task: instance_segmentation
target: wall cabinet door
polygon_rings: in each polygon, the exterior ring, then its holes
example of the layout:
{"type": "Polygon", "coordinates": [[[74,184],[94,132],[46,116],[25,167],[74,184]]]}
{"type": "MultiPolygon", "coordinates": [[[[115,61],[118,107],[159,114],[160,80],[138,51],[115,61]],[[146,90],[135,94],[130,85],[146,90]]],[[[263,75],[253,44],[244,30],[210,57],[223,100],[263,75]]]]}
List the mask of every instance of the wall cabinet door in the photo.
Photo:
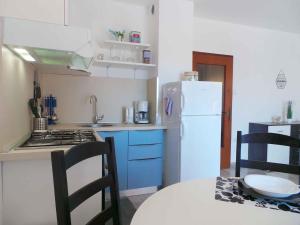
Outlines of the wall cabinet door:
{"type": "Polygon", "coordinates": [[[0,16],[11,17],[30,20],[59,24],[64,25],[65,23],[65,17],[66,7],[69,0],[0,0],[0,16]]]}
{"type": "Polygon", "coordinates": [[[110,137],[114,137],[115,147],[117,166],[118,178],[119,186],[119,190],[126,190],[127,188],[127,166],[128,156],[127,158],[128,150],[128,131],[119,131],[115,132],[100,132],[100,136],[103,138],[110,137]]]}
{"type": "MultiPolygon", "coordinates": [[[[267,150],[268,148],[267,155],[267,161],[270,162],[286,164],[289,164],[289,153],[290,155],[289,147],[277,145],[273,145],[269,144],[267,150]]],[[[284,135],[290,136],[291,132],[291,126],[289,125],[285,125],[287,126],[269,126],[268,128],[268,132],[271,133],[283,134],[284,135]]]]}

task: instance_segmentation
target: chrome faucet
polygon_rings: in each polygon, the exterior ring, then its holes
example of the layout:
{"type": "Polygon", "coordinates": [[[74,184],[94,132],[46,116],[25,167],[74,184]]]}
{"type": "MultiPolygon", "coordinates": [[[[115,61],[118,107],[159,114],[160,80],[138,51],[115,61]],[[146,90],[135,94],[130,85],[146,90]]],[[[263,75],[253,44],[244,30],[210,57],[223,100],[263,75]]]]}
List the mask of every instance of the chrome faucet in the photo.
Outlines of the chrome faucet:
{"type": "Polygon", "coordinates": [[[93,106],[93,114],[94,112],[93,119],[93,123],[97,124],[98,123],[102,121],[104,117],[104,115],[101,115],[101,117],[98,113],[97,108],[97,102],[98,100],[96,96],[95,95],[91,95],[90,98],[90,104],[94,105],[93,106]]]}

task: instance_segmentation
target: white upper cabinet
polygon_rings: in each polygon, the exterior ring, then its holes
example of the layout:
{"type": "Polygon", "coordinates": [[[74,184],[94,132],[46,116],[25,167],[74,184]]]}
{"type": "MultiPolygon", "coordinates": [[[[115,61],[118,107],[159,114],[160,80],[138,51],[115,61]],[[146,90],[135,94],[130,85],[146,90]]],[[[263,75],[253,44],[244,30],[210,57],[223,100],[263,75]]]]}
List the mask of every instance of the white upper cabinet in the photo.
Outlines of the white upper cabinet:
{"type": "Polygon", "coordinates": [[[51,23],[64,25],[68,25],[67,17],[68,19],[68,0],[0,0],[0,16],[17,18],[22,19],[51,23]]]}

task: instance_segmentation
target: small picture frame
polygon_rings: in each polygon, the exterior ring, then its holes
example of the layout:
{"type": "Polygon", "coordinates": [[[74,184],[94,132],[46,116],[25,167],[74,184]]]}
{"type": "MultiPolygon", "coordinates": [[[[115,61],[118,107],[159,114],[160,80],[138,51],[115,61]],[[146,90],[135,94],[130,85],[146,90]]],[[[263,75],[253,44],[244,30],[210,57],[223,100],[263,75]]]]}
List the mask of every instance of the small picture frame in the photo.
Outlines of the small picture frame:
{"type": "Polygon", "coordinates": [[[129,34],[129,41],[133,43],[141,43],[141,32],[137,31],[131,31],[129,34]]]}

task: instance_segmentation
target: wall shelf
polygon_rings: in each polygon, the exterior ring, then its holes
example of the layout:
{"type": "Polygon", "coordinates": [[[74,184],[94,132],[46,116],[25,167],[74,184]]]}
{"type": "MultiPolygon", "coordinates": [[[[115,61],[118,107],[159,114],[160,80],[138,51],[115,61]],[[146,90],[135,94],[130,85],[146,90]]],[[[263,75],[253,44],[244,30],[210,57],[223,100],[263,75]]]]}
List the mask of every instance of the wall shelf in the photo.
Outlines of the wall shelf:
{"type": "Polygon", "coordinates": [[[132,62],[119,61],[107,60],[95,60],[93,63],[94,66],[114,67],[126,67],[136,69],[149,69],[154,68],[157,66],[154,64],[136,63],[132,62]]]}
{"type": "Polygon", "coordinates": [[[111,40],[107,40],[103,42],[105,43],[104,44],[112,48],[112,47],[116,46],[123,47],[135,48],[140,49],[147,49],[151,47],[151,45],[150,44],[136,43],[121,41],[123,42],[119,41],[111,40]]]}

